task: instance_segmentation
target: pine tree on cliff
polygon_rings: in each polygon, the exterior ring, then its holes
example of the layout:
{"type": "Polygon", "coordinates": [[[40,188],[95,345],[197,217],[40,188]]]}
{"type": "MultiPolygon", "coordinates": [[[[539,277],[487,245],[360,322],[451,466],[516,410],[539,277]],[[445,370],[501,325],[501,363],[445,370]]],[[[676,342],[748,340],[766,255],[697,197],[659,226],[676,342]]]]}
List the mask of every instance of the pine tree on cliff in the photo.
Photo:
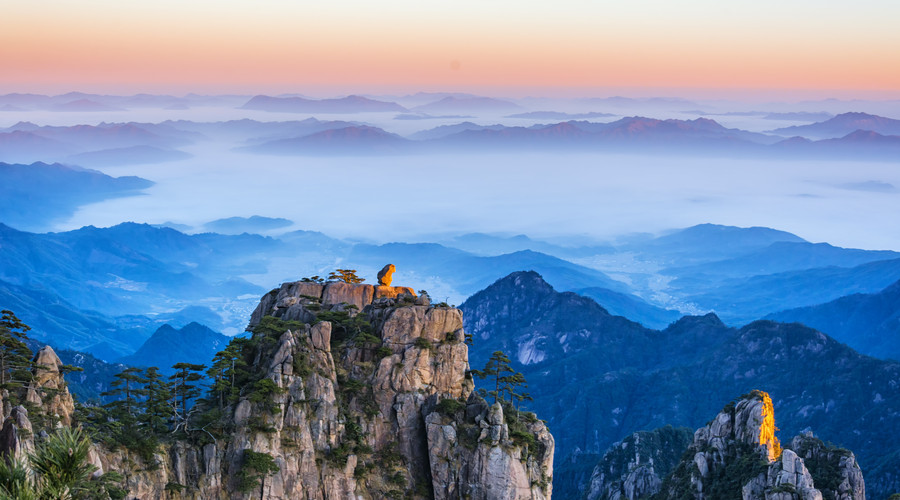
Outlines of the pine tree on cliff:
{"type": "Polygon", "coordinates": [[[152,434],[161,435],[169,430],[169,425],[175,415],[171,402],[173,395],[173,384],[164,380],[157,367],[148,367],[145,376],[146,383],[144,387],[146,394],[146,399],[144,403],[144,412],[139,415],[138,419],[152,434]]]}
{"type": "Polygon", "coordinates": [[[360,278],[356,275],[356,270],[350,269],[337,269],[330,273],[327,280],[334,280],[341,281],[346,283],[355,284],[363,283],[366,279],[360,278]]]}
{"type": "Polygon", "coordinates": [[[2,310],[0,320],[0,389],[16,389],[31,379],[32,358],[33,354],[26,344],[27,337],[26,332],[30,330],[12,311],[2,310]]]}
{"type": "Polygon", "coordinates": [[[213,381],[210,390],[211,399],[217,401],[219,410],[224,411],[225,406],[237,400],[241,390],[235,383],[239,372],[246,371],[245,369],[248,365],[243,358],[243,350],[251,343],[251,339],[236,338],[231,340],[226,348],[215,355],[207,374],[213,381]]]}
{"type": "Polygon", "coordinates": [[[115,380],[109,384],[114,389],[101,393],[101,396],[108,397],[112,396],[118,398],[105,406],[110,410],[111,416],[118,420],[125,420],[133,422],[135,419],[135,408],[138,403],[138,398],[147,395],[147,391],[143,387],[148,381],[143,375],[143,371],[139,368],[131,367],[126,369],[114,376],[115,380]]]}
{"type": "Polygon", "coordinates": [[[176,421],[175,430],[181,430],[187,433],[189,420],[189,409],[191,401],[197,398],[201,393],[201,388],[196,382],[202,380],[202,376],[199,372],[203,371],[206,367],[205,365],[180,362],[171,367],[178,371],[169,378],[174,381],[174,393],[176,400],[176,421]]]}

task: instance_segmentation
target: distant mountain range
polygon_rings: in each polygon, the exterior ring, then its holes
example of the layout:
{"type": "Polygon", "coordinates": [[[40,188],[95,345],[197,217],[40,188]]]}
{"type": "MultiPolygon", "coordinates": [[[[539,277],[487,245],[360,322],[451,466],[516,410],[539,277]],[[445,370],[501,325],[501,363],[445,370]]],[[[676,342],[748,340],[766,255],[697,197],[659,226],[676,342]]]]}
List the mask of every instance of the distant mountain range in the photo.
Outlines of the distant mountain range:
{"type": "Polygon", "coordinates": [[[807,125],[787,127],[773,130],[770,133],[786,136],[798,136],[823,139],[836,138],[841,138],[860,130],[874,132],[881,135],[900,135],[900,120],[859,112],[847,112],[823,121],[807,125]]]}
{"type": "Polygon", "coordinates": [[[153,146],[139,145],[120,148],[107,149],[76,154],[66,158],[67,161],[78,165],[93,167],[115,166],[154,163],[160,163],[190,159],[193,155],[180,151],[160,148],[153,146]]]}
{"type": "Polygon", "coordinates": [[[313,155],[317,154],[341,156],[348,155],[395,154],[409,151],[412,142],[395,134],[391,134],[377,127],[363,126],[353,126],[343,128],[326,130],[297,138],[276,140],[253,146],[238,148],[238,150],[261,154],[286,155],[313,155]]]}
{"type": "Polygon", "coordinates": [[[851,294],[823,304],[786,310],[768,315],[767,319],[785,322],[799,322],[824,332],[838,340],[853,346],[862,353],[876,357],[900,360],[900,280],[878,292],[851,294]]]}
{"type": "Polygon", "coordinates": [[[146,367],[157,366],[162,374],[171,374],[175,371],[171,368],[175,363],[183,362],[208,365],[210,361],[217,352],[223,350],[231,339],[206,327],[193,321],[178,330],[167,324],[162,325],[144,343],[137,351],[130,355],[120,358],[116,362],[131,366],[146,367]]]}
{"type": "Polygon", "coordinates": [[[283,218],[275,218],[255,215],[248,217],[233,217],[214,220],[202,225],[205,231],[224,234],[258,233],[288,227],[292,225],[293,221],[283,218]]]}
{"type": "Polygon", "coordinates": [[[35,94],[12,93],[0,96],[0,109],[7,107],[22,111],[33,110],[70,111],[90,112],[95,111],[113,111],[125,109],[142,109],[146,108],[165,109],[188,109],[192,107],[213,106],[233,106],[245,101],[247,97],[225,95],[209,96],[190,94],[180,97],[165,95],[139,94],[127,96],[92,94],[77,92],[72,92],[54,96],[35,94]]]}
{"type": "Polygon", "coordinates": [[[244,109],[259,110],[273,112],[311,113],[354,113],[377,112],[401,112],[408,110],[396,103],[376,100],[354,95],[341,98],[325,99],[310,99],[299,97],[274,97],[259,95],[252,98],[240,107],[244,109]]]}
{"type": "Polygon", "coordinates": [[[879,135],[873,132],[855,132],[841,138],[816,141],[800,138],[784,139],[780,137],[724,127],[713,120],[702,118],[691,120],[662,120],[640,117],[630,117],[607,123],[601,123],[573,120],[552,124],[517,127],[496,124],[487,126],[468,121],[416,132],[405,138],[373,126],[355,125],[257,144],[243,149],[258,154],[296,155],[399,154],[461,153],[522,150],[577,152],[705,155],[771,158],[812,158],[872,160],[894,160],[900,148],[900,137],[879,135]]]}
{"type": "Polygon", "coordinates": [[[21,229],[44,229],[51,223],[70,216],[81,205],[113,198],[133,195],[153,185],[151,181],[134,176],[112,177],[96,171],[62,165],[37,162],[29,165],[0,163],[0,212],[3,218],[3,222],[21,229]]]}
{"type": "MultiPolygon", "coordinates": [[[[554,431],[557,449],[557,471],[565,473],[564,457],[577,450],[583,453],[602,453],[608,446],[636,431],[652,429],[668,424],[698,427],[735,395],[764,387],[775,399],[782,435],[790,436],[813,427],[821,438],[855,450],[865,472],[880,467],[885,471],[899,464],[892,456],[900,427],[900,396],[894,388],[900,376],[900,363],[866,357],[821,333],[801,325],[758,321],[739,328],[728,328],[714,315],[685,317],[661,331],[648,329],[621,317],[613,316],[591,299],[555,291],[534,272],[518,272],[500,280],[467,300],[462,306],[466,331],[475,337],[470,353],[470,365],[480,369],[494,350],[508,352],[515,370],[523,373],[534,401],[527,406],[538,409],[554,431]]],[[[553,491],[566,499],[575,492],[553,491]]]]}
{"type": "Polygon", "coordinates": [[[54,160],[76,160],[80,158],[102,162],[114,159],[125,160],[125,163],[145,162],[156,157],[166,161],[187,157],[175,149],[193,143],[202,136],[160,124],[114,123],[103,123],[99,125],[51,126],[40,126],[27,122],[21,122],[0,131],[0,161],[15,162],[28,162],[54,160]]]}
{"type": "Polygon", "coordinates": [[[454,96],[450,95],[431,103],[418,106],[411,108],[412,112],[431,114],[453,114],[482,113],[486,112],[495,113],[507,113],[524,109],[522,107],[512,102],[500,99],[486,97],[464,96],[454,96]]]}

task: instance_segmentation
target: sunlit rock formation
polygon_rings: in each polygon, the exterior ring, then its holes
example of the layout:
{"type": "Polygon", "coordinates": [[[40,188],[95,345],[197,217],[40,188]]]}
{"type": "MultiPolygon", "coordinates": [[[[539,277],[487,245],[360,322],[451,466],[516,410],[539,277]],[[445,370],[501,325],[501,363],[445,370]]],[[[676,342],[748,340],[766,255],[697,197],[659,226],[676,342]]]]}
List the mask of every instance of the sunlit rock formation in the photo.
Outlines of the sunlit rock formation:
{"type": "Polygon", "coordinates": [[[745,500],[821,500],[826,497],[847,500],[865,500],[865,489],[861,473],[851,452],[809,444],[812,436],[795,438],[790,445],[802,453],[790,449],[782,449],[775,435],[774,409],[769,395],[761,391],[753,391],[726,406],[708,425],[697,430],[682,460],[665,482],[655,499],[676,498],[693,498],[699,500],[739,497],[745,500]],[[815,463],[804,462],[804,457],[816,457],[815,463]],[[821,484],[817,485],[815,480],[817,476],[821,484]]]}

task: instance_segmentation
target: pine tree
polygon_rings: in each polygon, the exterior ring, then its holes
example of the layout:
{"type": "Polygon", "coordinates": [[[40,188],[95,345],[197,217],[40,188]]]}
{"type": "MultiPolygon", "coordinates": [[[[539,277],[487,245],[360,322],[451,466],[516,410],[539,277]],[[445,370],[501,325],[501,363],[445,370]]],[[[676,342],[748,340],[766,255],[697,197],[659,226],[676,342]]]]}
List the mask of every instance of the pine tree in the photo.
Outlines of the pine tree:
{"type": "Polygon", "coordinates": [[[145,393],[144,412],[138,417],[141,423],[150,433],[159,435],[169,431],[169,424],[174,416],[172,382],[166,382],[156,366],[147,368],[145,375],[145,381],[144,389],[145,393]]]}
{"type": "Polygon", "coordinates": [[[113,401],[103,406],[109,410],[112,417],[118,420],[133,423],[135,420],[135,409],[141,397],[146,396],[146,391],[142,386],[147,383],[147,379],[143,377],[143,372],[140,368],[130,367],[115,375],[115,380],[109,384],[114,388],[101,394],[101,396],[108,396],[118,397],[113,401]]]}
{"type": "Polygon", "coordinates": [[[244,348],[249,345],[250,339],[236,338],[231,340],[226,348],[215,355],[207,374],[213,381],[210,391],[211,399],[216,400],[220,411],[224,411],[225,406],[236,401],[240,393],[240,388],[236,383],[239,375],[246,371],[247,364],[243,357],[244,348]]]}
{"type": "Polygon", "coordinates": [[[202,380],[202,375],[198,373],[206,369],[206,365],[181,362],[172,366],[173,369],[177,370],[175,374],[169,377],[174,383],[173,391],[175,399],[175,420],[176,418],[175,430],[181,430],[187,433],[190,416],[189,413],[190,402],[201,395],[201,386],[195,382],[202,380]]]}
{"type": "Polygon", "coordinates": [[[361,283],[366,280],[362,278],[359,278],[356,274],[356,270],[350,269],[337,269],[331,272],[328,277],[328,280],[334,280],[341,281],[346,283],[355,284],[361,283]]]}
{"type": "Polygon", "coordinates": [[[482,370],[472,370],[472,374],[480,379],[493,378],[495,387],[493,391],[488,391],[487,394],[494,397],[494,404],[499,400],[503,400],[501,388],[501,382],[505,381],[506,377],[505,373],[515,373],[509,365],[510,360],[504,352],[500,351],[494,351],[482,370]]]}
{"type": "Polygon", "coordinates": [[[31,379],[32,358],[33,354],[26,344],[27,337],[26,332],[30,330],[12,311],[2,310],[0,320],[0,389],[15,389],[21,387],[31,379]]]}
{"type": "Polygon", "coordinates": [[[494,402],[509,402],[517,414],[519,405],[523,401],[531,401],[532,399],[528,393],[520,393],[520,388],[527,388],[527,383],[523,374],[512,369],[508,356],[503,351],[494,351],[482,370],[472,370],[471,373],[475,376],[482,379],[492,379],[494,383],[494,390],[484,393],[494,397],[494,402]],[[508,400],[504,395],[508,395],[508,400]]]}

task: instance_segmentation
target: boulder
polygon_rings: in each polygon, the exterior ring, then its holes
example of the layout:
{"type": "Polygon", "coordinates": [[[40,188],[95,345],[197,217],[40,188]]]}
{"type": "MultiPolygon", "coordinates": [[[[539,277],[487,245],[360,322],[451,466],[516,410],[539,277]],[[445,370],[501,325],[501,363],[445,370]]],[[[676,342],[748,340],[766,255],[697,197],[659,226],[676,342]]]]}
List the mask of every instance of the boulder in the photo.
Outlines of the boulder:
{"type": "Polygon", "coordinates": [[[395,266],[392,264],[388,264],[379,271],[377,275],[378,285],[381,286],[390,286],[392,281],[392,275],[395,270],[395,266]]]}

